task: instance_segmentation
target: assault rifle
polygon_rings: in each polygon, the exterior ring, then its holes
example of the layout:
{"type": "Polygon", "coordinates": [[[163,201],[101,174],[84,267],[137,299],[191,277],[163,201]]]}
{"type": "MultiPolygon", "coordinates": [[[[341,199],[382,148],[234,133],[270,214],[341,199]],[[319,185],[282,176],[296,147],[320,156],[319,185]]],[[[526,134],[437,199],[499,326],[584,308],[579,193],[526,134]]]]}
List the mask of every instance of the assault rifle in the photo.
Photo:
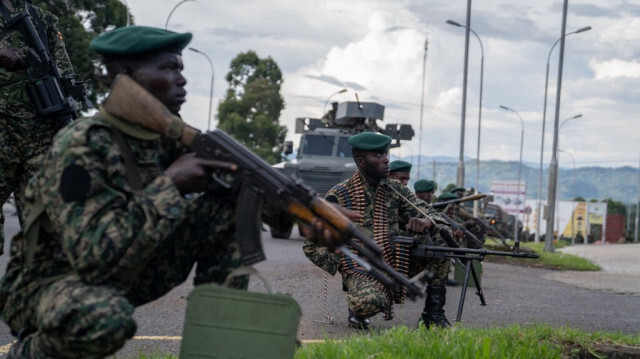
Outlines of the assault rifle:
{"type": "Polygon", "coordinates": [[[482,248],[478,249],[460,248],[453,238],[447,235],[447,231],[440,231],[441,234],[448,246],[443,247],[420,243],[412,237],[395,237],[393,241],[396,253],[407,254],[414,260],[425,260],[433,258],[452,258],[458,261],[465,269],[465,276],[462,285],[461,296],[458,307],[456,321],[460,321],[470,274],[473,278],[477,289],[476,293],[479,297],[482,305],[486,305],[486,301],[477,274],[473,265],[473,261],[481,262],[488,255],[512,257],[530,259],[537,259],[540,255],[533,253],[524,253],[519,251],[519,249],[509,252],[489,250],[482,248]]]}
{"type": "Polygon", "coordinates": [[[235,226],[242,261],[246,266],[266,259],[261,242],[261,224],[260,217],[262,204],[265,202],[297,221],[308,224],[314,219],[319,219],[323,226],[330,231],[341,252],[353,259],[386,286],[396,290],[403,286],[408,288],[408,296],[412,299],[423,294],[418,286],[384,262],[381,250],[362,229],[353,223],[334,206],[317,196],[315,191],[300,181],[282,174],[242,145],[219,129],[205,134],[187,125],[179,118],[171,114],[164,105],[127,75],[119,75],[113,82],[111,92],[102,107],[111,114],[156,133],[162,134],[191,148],[199,157],[231,162],[236,164],[239,169],[235,172],[241,183],[236,209],[236,218],[248,220],[249,224],[235,226]],[[354,249],[359,255],[354,254],[350,248],[354,249]]]}
{"type": "Polygon", "coordinates": [[[432,207],[437,209],[446,207],[447,206],[453,204],[457,204],[462,202],[478,200],[483,198],[486,197],[486,194],[476,194],[470,196],[464,197],[457,199],[446,201],[438,202],[431,204],[432,207]]]}
{"type": "Polygon", "coordinates": [[[37,115],[44,118],[52,118],[58,121],[62,126],[79,117],[83,102],[88,108],[93,107],[89,100],[85,82],[76,80],[76,74],[61,75],[47,48],[40,37],[35,27],[27,4],[24,10],[9,20],[5,12],[6,28],[17,27],[27,43],[29,48],[25,56],[25,61],[28,65],[27,71],[29,78],[26,89],[37,115]]]}

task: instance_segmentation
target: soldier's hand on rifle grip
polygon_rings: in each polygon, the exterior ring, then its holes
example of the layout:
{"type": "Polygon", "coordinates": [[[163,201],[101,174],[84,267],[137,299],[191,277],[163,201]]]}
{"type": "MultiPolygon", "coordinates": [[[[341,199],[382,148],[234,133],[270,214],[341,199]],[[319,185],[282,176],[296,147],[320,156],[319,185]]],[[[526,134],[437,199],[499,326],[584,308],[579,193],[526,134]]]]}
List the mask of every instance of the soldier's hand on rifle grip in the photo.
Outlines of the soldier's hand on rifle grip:
{"type": "Polygon", "coordinates": [[[165,171],[165,175],[171,179],[182,195],[183,194],[201,192],[205,190],[211,178],[212,173],[217,170],[232,171],[237,170],[237,165],[232,163],[196,157],[194,153],[190,153],[180,157],[169,166],[165,171]]]}
{"type": "Polygon", "coordinates": [[[0,52],[0,66],[8,70],[9,71],[13,72],[26,69],[27,65],[24,59],[20,53],[17,49],[2,49],[0,52]]]}
{"type": "Polygon", "coordinates": [[[329,229],[323,225],[322,221],[317,218],[313,218],[311,224],[299,223],[299,228],[300,232],[304,237],[320,246],[327,247],[331,252],[338,253],[337,247],[341,244],[337,243],[329,229]]]}
{"type": "Polygon", "coordinates": [[[418,233],[422,233],[431,228],[432,224],[430,220],[423,218],[411,217],[413,218],[410,218],[408,223],[406,227],[407,227],[408,230],[418,233]]]}

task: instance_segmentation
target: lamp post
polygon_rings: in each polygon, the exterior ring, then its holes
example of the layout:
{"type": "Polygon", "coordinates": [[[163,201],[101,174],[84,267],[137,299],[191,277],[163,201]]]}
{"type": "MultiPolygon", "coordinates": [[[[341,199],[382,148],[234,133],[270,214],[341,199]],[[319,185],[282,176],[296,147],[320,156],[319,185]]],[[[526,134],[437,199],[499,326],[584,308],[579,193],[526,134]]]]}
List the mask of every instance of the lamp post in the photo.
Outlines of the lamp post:
{"type": "MultiPolygon", "coordinates": [[[[479,174],[480,154],[481,132],[482,107],[483,83],[484,52],[483,48],[483,44],[479,36],[473,29],[469,28],[469,31],[474,34],[478,41],[480,46],[481,52],[480,75],[479,103],[478,116],[478,130],[477,151],[476,174],[476,191],[479,191],[479,174]]],[[[465,28],[465,26],[456,22],[452,20],[447,20],[446,23],[454,26],[461,27],[465,28]]],[[[474,216],[477,216],[478,206],[478,202],[474,200],[474,216]]]]}
{"type": "Polygon", "coordinates": [[[210,65],[212,74],[211,76],[210,93],[209,110],[207,122],[207,131],[210,131],[210,124],[212,116],[212,102],[213,98],[214,78],[214,67],[212,62],[209,56],[205,53],[199,50],[189,46],[189,50],[193,51],[202,55],[207,59],[210,65]]]}
{"type": "Polygon", "coordinates": [[[544,99],[541,142],[540,163],[539,173],[537,207],[537,214],[535,240],[537,244],[540,240],[541,195],[542,185],[543,163],[544,144],[545,136],[546,113],[547,101],[547,95],[549,71],[550,56],[553,50],[560,40],[567,36],[590,30],[591,26],[587,26],[566,34],[555,41],[550,50],[547,57],[546,68],[544,99]]]}
{"type": "Polygon", "coordinates": [[[520,193],[521,174],[522,162],[523,148],[524,132],[524,122],[521,116],[517,111],[505,106],[501,105],[499,107],[502,109],[514,112],[519,118],[521,122],[521,130],[520,153],[519,160],[518,175],[516,195],[516,214],[514,224],[514,238],[517,249],[519,242],[518,219],[519,216],[520,200],[520,193]]]}
{"type": "MultiPolygon", "coordinates": [[[[562,127],[566,122],[570,120],[575,119],[582,117],[582,114],[578,114],[574,116],[566,119],[561,123],[558,129],[558,131],[560,131],[562,127]]],[[[558,146],[559,144],[559,137],[558,139],[558,146]]]]}
{"type": "Polygon", "coordinates": [[[467,4],[465,34],[465,48],[464,61],[463,80],[462,99],[461,122],[460,147],[459,158],[457,168],[457,176],[456,185],[459,187],[464,187],[465,176],[464,163],[464,153],[465,131],[466,109],[468,62],[469,35],[470,31],[471,5],[471,0],[467,0],[467,4]]]}
{"type": "Polygon", "coordinates": [[[189,1],[196,1],[194,0],[183,0],[176,4],[167,17],[165,25],[165,29],[167,29],[169,21],[170,18],[173,13],[177,8],[178,7],[182,4],[189,1]]]}
{"type": "MultiPolygon", "coordinates": [[[[573,162],[572,177],[572,187],[571,191],[573,196],[575,196],[575,164],[576,166],[575,158],[568,152],[564,150],[560,149],[557,151],[562,152],[568,155],[569,155],[573,162]]],[[[575,201],[572,200],[573,204],[573,209],[571,217],[571,244],[574,245],[575,243],[575,201]]]]}
{"type": "Polygon", "coordinates": [[[335,95],[347,92],[348,90],[345,88],[344,88],[340,90],[331,94],[326,100],[323,107],[323,117],[325,113],[326,115],[326,107],[330,99],[335,95]]]}
{"type": "Polygon", "coordinates": [[[423,67],[422,85],[421,96],[420,118],[419,139],[418,161],[417,168],[417,179],[420,180],[421,162],[422,137],[423,131],[423,119],[424,97],[425,82],[426,72],[426,65],[428,46],[428,37],[427,37],[424,44],[423,67]]]}

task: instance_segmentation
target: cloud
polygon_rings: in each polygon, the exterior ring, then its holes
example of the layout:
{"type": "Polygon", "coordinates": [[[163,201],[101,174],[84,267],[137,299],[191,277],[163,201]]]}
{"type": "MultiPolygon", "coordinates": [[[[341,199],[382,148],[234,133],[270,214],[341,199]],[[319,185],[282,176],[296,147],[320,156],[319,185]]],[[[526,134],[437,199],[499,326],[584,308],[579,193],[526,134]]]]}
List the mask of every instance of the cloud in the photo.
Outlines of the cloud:
{"type": "Polygon", "coordinates": [[[626,61],[618,59],[614,59],[612,60],[599,62],[594,60],[589,62],[589,67],[595,72],[594,78],[598,80],[606,78],[627,77],[636,78],[640,78],[640,63],[636,61],[626,61]]]}

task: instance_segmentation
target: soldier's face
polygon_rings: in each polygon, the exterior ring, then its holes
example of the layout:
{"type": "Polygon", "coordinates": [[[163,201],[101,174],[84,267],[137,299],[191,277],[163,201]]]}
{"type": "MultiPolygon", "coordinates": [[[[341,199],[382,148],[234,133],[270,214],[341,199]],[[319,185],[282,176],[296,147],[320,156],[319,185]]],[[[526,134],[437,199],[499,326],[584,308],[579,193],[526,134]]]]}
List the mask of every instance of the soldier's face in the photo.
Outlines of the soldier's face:
{"type": "Polygon", "coordinates": [[[378,152],[364,152],[363,157],[360,157],[361,160],[359,165],[367,176],[380,179],[389,177],[389,153],[387,152],[382,153],[378,152]]]}
{"type": "Polygon", "coordinates": [[[406,187],[410,179],[410,173],[408,172],[394,172],[389,174],[389,178],[394,179],[400,181],[406,187]]]}
{"type": "Polygon", "coordinates": [[[429,191],[431,192],[416,192],[416,197],[428,203],[431,203],[433,192],[429,191]]]}
{"type": "Polygon", "coordinates": [[[178,114],[182,105],[186,100],[186,91],[184,87],[187,81],[182,74],[183,66],[182,57],[178,54],[167,52],[162,52],[146,59],[133,69],[130,76],[139,84],[152,94],[166,106],[174,115],[178,114]]]}

